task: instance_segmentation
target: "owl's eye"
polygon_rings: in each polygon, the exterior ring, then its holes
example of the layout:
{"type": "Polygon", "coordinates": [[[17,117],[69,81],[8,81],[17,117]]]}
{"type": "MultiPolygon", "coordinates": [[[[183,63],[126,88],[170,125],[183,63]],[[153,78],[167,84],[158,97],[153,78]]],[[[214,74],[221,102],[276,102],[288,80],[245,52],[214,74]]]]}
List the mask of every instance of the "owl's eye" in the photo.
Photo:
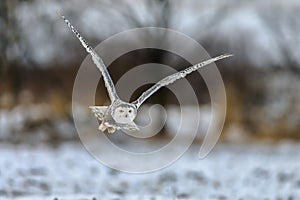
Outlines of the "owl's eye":
{"type": "Polygon", "coordinates": [[[125,111],[123,110],[119,110],[120,113],[123,113],[125,111]]]}
{"type": "Polygon", "coordinates": [[[127,111],[130,113],[132,113],[132,110],[127,111]]]}

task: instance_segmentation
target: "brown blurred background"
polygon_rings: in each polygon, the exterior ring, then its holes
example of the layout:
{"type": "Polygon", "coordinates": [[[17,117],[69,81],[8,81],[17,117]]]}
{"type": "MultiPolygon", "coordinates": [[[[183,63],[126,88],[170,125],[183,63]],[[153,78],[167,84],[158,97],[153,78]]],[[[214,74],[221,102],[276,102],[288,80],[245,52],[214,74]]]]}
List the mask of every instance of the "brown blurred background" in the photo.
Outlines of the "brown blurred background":
{"type": "MultiPolygon", "coordinates": [[[[86,54],[80,44],[56,13],[60,11],[70,19],[93,47],[113,34],[136,27],[154,26],[174,29],[182,32],[198,41],[213,56],[228,52],[235,54],[233,59],[217,64],[225,83],[228,103],[226,122],[222,136],[223,141],[277,141],[283,139],[299,140],[300,122],[300,21],[300,2],[296,1],[245,1],[233,0],[229,1],[193,0],[182,1],[174,0],[131,1],[127,0],[93,0],[88,2],[79,0],[64,1],[52,0],[2,0],[0,4],[0,113],[0,140],[19,143],[25,141],[30,142],[38,140],[50,142],[58,142],[77,139],[76,132],[73,123],[71,112],[72,89],[77,71],[86,54]]],[[[179,70],[190,65],[176,56],[157,50],[146,50],[124,55],[113,63],[110,71],[115,81],[127,70],[137,65],[152,62],[168,64],[179,70]]],[[[208,104],[210,100],[204,83],[199,76],[193,74],[187,78],[199,95],[199,103],[204,106],[208,104]]],[[[172,95],[168,90],[164,89],[147,103],[160,103],[166,106],[176,103],[172,101],[172,95]]],[[[107,95],[102,93],[97,97],[100,103],[107,101],[107,95]]],[[[101,82],[99,88],[104,87],[101,82]]]]}

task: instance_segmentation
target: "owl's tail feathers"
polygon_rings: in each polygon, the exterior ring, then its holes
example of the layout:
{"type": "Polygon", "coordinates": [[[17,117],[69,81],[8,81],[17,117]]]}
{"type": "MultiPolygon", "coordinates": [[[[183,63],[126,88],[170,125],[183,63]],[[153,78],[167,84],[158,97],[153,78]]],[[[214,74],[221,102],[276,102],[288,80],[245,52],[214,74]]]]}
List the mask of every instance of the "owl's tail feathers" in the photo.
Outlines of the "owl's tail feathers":
{"type": "Polygon", "coordinates": [[[134,131],[139,131],[140,130],[138,126],[138,125],[135,124],[135,122],[131,122],[131,123],[123,125],[121,128],[122,130],[126,132],[127,131],[131,132],[134,131]]]}
{"type": "Polygon", "coordinates": [[[103,119],[108,108],[108,106],[89,106],[90,110],[91,108],[92,113],[94,113],[95,117],[96,117],[101,121],[103,121],[103,119]]]}

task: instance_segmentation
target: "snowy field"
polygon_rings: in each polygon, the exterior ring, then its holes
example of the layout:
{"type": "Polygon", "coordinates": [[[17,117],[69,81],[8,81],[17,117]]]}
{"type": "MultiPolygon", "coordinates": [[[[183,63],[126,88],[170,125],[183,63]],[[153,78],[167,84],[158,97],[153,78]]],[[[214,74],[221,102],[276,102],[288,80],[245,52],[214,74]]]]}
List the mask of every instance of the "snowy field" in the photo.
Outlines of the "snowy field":
{"type": "Polygon", "coordinates": [[[296,143],[286,142],[274,145],[259,144],[254,145],[218,144],[208,157],[203,160],[197,160],[197,153],[200,145],[194,144],[182,158],[169,167],[153,173],[143,174],[127,174],[110,169],[97,162],[83,147],[80,143],[70,142],[58,146],[54,148],[41,143],[39,146],[15,145],[4,143],[0,143],[0,199],[62,199],[66,200],[79,199],[194,199],[287,199],[300,199],[300,145],[296,143]]]}

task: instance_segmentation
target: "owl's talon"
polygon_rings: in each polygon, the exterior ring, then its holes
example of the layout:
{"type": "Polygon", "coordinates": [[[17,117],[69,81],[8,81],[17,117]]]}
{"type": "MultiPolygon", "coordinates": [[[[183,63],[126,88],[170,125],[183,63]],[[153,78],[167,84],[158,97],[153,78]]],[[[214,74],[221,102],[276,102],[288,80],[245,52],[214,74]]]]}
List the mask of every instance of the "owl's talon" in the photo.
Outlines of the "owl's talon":
{"type": "Polygon", "coordinates": [[[103,132],[107,129],[107,125],[106,127],[105,125],[101,123],[98,128],[98,130],[102,131],[103,132]]]}
{"type": "Polygon", "coordinates": [[[108,129],[107,127],[108,133],[113,133],[117,130],[116,129],[112,127],[108,127],[108,129]]]}

